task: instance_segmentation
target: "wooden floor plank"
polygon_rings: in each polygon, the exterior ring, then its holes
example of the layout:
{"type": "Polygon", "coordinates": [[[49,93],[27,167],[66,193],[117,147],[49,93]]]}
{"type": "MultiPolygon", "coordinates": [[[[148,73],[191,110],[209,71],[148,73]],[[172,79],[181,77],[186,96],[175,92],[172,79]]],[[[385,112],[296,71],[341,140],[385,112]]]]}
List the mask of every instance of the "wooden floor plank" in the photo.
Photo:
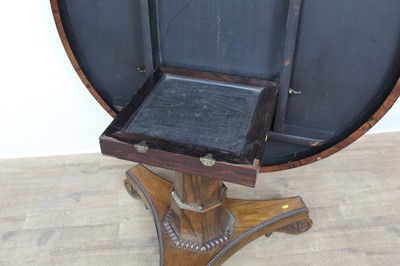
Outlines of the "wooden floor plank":
{"type": "MultiPolygon", "coordinates": [[[[156,232],[151,215],[141,201],[133,200],[123,188],[124,172],[136,164],[95,154],[77,155],[0,160],[0,265],[158,265],[158,248],[156,232]]],[[[314,226],[309,232],[298,236],[275,234],[268,238],[258,239],[241,250],[226,262],[227,266],[250,265],[398,265],[400,260],[400,155],[400,132],[367,135],[348,148],[329,158],[308,166],[275,173],[263,174],[258,177],[256,188],[249,188],[227,183],[229,196],[250,199],[269,199],[301,195],[310,210],[310,216],[314,221],[314,226]]],[[[173,172],[152,168],[158,173],[173,178],[173,172]]]]}
{"type": "Polygon", "coordinates": [[[103,240],[115,240],[119,238],[119,224],[100,225],[97,226],[93,225],[87,226],[61,227],[27,230],[20,230],[4,232],[0,233],[0,242],[2,248],[20,248],[40,246],[45,246],[43,245],[51,246],[64,245],[70,243],[74,244],[79,243],[103,240]]]}

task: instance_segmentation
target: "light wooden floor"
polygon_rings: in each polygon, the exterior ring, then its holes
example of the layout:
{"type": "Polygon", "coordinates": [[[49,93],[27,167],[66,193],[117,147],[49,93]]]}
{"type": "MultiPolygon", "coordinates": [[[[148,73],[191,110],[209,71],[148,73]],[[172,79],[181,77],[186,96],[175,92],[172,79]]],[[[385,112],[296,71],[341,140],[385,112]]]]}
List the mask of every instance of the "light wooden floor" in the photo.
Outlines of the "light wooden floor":
{"type": "MultiPolygon", "coordinates": [[[[4,160],[0,160],[0,265],[158,265],[158,247],[152,218],[141,202],[131,199],[123,187],[124,172],[135,164],[93,154],[86,155],[4,160]]],[[[238,197],[260,199],[301,195],[310,209],[310,215],[314,221],[314,227],[308,232],[299,236],[275,234],[270,238],[260,238],[232,257],[225,265],[400,265],[400,132],[366,136],[345,150],[327,159],[309,166],[277,173],[260,175],[255,189],[228,184],[229,194],[238,197]]]]}

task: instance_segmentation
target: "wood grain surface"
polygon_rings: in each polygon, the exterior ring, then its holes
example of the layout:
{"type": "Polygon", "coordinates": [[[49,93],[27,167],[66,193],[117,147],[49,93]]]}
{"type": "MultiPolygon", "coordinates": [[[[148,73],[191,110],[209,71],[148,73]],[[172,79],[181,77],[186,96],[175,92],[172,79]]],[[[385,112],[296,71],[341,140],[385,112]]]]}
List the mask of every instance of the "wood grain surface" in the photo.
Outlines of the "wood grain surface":
{"type": "MultiPolygon", "coordinates": [[[[0,265],[158,265],[158,245],[152,217],[141,201],[135,201],[127,193],[123,185],[126,170],[135,164],[94,154],[86,155],[0,160],[0,265]]],[[[400,132],[364,136],[353,145],[332,157],[314,164],[291,170],[260,175],[256,188],[248,188],[227,183],[229,197],[260,199],[301,195],[310,210],[310,215],[314,222],[313,228],[305,234],[291,237],[285,234],[274,234],[268,238],[260,238],[239,251],[224,264],[228,266],[249,265],[361,265],[397,265],[400,260],[400,209],[398,205],[400,198],[400,132]]],[[[159,173],[173,179],[173,172],[155,169],[159,173]]]]}
{"type": "Polygon", "coordinates": [[[122,142],[109,137],[102,136],[100,139],[101,149],[103,154],[111,155],[114,157],[122,159],[151,165],[182,172],[189,172],[196,175],[201,175],[225,181],[253,187],[255,186],[259,165],[258,160],[253,165],[243,165],[231,164],[217,161],[213,167],[208,167],[203,165],[198,158],[164,151],[156,149],[149,149],[146,154],[141,154],[134,149],[133,144],[122,142]]]}
{"type": "MultiPolygon", "coordinates": [[[[185,207],[177,206],[171,198],[170,193],[173,184],[168,182],[142,165],[138,165],[127,171],[127,181],[137,192],[153,216],[160,245],[159,249],[160,265],[167,266],[184,266],[188,265],[209,266],[221,265],[244,246],[262,236],[270,236],[276,231],[292,234],[300,234],[310,230],[312,223],[308,216],[308,210],[301,198],[297,197],[269,200],[257,200],[225,199],[225,193],[220,193],[219,203],[210,208],[205,208],[201,212],[190,210],[185,207]],[[235,220],[227,223],[234,223],[234,228],[226,226],[226,231],[220,227],[227,222],[228,214],[227,209],[235,220]],[[170,209],[170,201],[172,201],[172,206],[170,209]],[[198,221],[194,220],[197,216],[198,221]]],[[[213,187],[212,183],[206,181],[204,185],[213,187]]],[[[178,174],[177,179],[182,178],[178,174]]]]}

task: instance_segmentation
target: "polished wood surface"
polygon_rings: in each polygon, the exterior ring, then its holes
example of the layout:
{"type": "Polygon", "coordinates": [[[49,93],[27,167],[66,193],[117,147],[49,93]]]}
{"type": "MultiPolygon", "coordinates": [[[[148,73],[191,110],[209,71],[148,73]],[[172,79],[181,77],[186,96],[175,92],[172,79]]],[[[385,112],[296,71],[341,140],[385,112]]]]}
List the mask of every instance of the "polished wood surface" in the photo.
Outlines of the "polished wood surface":
{"type": "MultiPolygon", "coordinates": [[[[192,265],[206,266],[220,265],[243,247],[259,237],[265,235],[269,237],[273,232],[280,232],[292,234],[300,234],[310,230],[312,223],[308,216],[308,210],[301,198],[297,197],[273,200],[255,200],[225,199],[225,194],[219,199],[219,203],[206,207],[201,211],[188,210],[183,206],[178,206],[170,196],[173,185],[140,164],[128,171],[126,180],[137,193],[153,215],[159,242],[160,264],[165,266],[192,265]],[[228,221],[227,211],[229,211],[234,220],[228,221]],[[222,231],[226,231],[229,233],[224,235],[222,231]],[[171,204],[168,199],[173,202],[170,209],[171,204]],[[235,225],[229,226],[230,223],[235,225]]],[[[185,177],[178,175],[178,183],[182,183],[182,179],[193,179],[183,186],[190,190],[196,187],[201,188],[205,194],[211,194],[201,201],[201,205],[209,203],[210,195],[216,194],[220,194],[220,186],[213,181],[202,178],[189,176],[185,177]]],[[[185,202],[192,197],[184,197],[185,202]]],[[[132,189],[127,190],[132,194],[132,189]]],[[[194,202],[199,202],[195,198],[194,202]]]]}
{"type": "Polygon", "coordinates": [[[177,172],[175,176],[173,190],[176,194],[177,200],[181,201],[180,203],[193,207],[199,210],[194,210],[181,208],[175,199],[171,199],[171,216],[170,223],[179,238],[199,243],[204,243],[223,235],[226,229],[228,220],[228,215],[226,207],[226,187],[218,180],[177,172]]]}
{"type": "Polygon", "coordinates": [[[237,165],[221,162],[217,162],[214,166],[210,167],[204,166],[201,162],[199,158],[164,151],[156,149],[149,149],[145,155],[135,150],[134,145],[124,142],[116,140],[113,138],[102,136],[100,140],[102,151],[103,154],[107,154],[117,158],[152,165],[157,165],[162,168],[184,172],[190,172],[194,174],[207,176],[222,180],[239,184],[246,186],[254,187],[256,183],[256,179],[259,167],[259,161],[256,161],[254,165],[237,165]]]}
{"type": "MultiPolygon", "coordinates": [[[[0,265],[159,265],[158,245],[152,217],[141,201],[133,200],[123,186],[124,172],[135,164],[93,154],[89,155],[63,156],[0,160],[0,265]]],[[[229,195],[250,199],[268,199],[301,195],[308,206],[314,223],[312,229],[305,234],[296,236],[273,234],[268,238],[261,237],[248,245],[231,257],[224,265],[230,266],[249,265],[317,265],[382,265],[397,266],[400,259],[400,223],[399,193],[400,179],[400,132],[366,135],[353,145],[334,156],[320,162],[300,168],[262,175],[255,189],[226,183],[229,195]]],[[[174,177],[174,172],[154,169],[157,173],[174,177]]]]}

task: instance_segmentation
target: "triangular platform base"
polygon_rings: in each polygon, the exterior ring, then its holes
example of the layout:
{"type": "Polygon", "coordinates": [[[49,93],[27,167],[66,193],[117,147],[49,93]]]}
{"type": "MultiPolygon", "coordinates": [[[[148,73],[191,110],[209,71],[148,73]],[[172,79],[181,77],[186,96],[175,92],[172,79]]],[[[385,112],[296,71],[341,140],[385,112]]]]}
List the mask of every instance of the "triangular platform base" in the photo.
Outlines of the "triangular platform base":
{"type": "Polygon", "coordinates": [[[173,184],[160,177],[141,165],[139,165],[127,171],[127,178],[125,181],[125,185],[128,191],[133,197],[142,199],[146,206],[152,213],[156,227],[160,247],[160,265],[170,266],[171,265],[220,265],[236,252],[249,243],[259,237],[264,235],[269,236],[275,232],[281,232],[291,234],[299,234],[307,231],[312,226],[312,222],[308,216],[308,210],[300,197],[263,201],[254,200],[226,199],[226,207],[235,219],[235,223],[233,231],[228,241],[214,242],[216,246],[206,252],[193,252],[184,247],[179,247],[171,240],[169,232],[164,228],[163,223],[170,209],[171,203],[171,192],[173,184]]]}

